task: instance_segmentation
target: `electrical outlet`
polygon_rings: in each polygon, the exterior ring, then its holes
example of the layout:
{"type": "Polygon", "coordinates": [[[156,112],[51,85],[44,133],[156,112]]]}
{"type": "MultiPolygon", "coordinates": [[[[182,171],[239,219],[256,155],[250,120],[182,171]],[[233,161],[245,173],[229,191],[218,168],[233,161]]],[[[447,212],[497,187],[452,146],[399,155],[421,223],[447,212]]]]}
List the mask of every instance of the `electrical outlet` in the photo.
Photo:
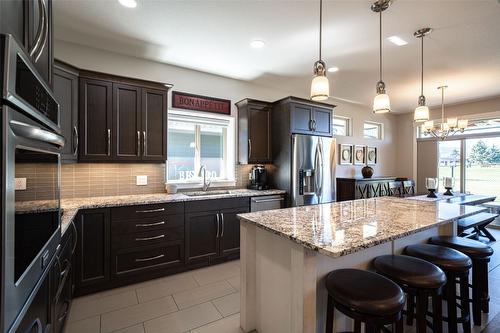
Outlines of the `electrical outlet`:
{"type": "Polygon", "coordinates": [[[136,185],[139,186],[143,186],[147,185],[148,181],[147,179],[147,175],[138,175],[140,176],[136,176],[136,185]]]}
{"type": "Polygon", "coordinates": [[[27,179],[25,178],[15,178],[15,190],[26,190],[27,179]]]}

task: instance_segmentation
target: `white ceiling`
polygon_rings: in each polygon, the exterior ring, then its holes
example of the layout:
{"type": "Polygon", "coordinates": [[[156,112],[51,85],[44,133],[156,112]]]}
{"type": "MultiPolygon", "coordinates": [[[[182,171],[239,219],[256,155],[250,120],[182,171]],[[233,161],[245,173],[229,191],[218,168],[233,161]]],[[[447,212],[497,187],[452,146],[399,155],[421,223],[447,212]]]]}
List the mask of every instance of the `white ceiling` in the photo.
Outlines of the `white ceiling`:
{"type": "MultiPolygon", "coordinates": [[[[202,0],[198,1],[138,0],[138,8],[127,9],[114,0],[55,0],[55,36],[59,39],[157,61],[307,94],[312,73],[312,66],[318,55],[318,0],[269,0],[265,1],[245,0],[202,0]],[[267,45],[261,49],[253,49],[248,45],[252,39],[263,39],[267,45]]],[[[394,111],[401,112],[410,111],[415,107],[419,93],[420,43],[412,34],[418,28],[429,26],[435,30],[425,41],[425,93],[429,105],[440,105],[440,95],[436,87],[444,83],[449,85],[447,102],[452,103],[500,95],[500,3],[496,0],[397,0],[384,14],[383,36],[398,35],[410,43],[400,48],[384,39],[384,78],[394,111]]],[[[330,75],[332,96],[370,105],[375,91],[375,84],[378,79],[378,16],[370,10],[371,1],[359,0],[341,1],[325,0],[324,19],[323,57],[329,66],[337,66],[341,70],[330,75]]]]}

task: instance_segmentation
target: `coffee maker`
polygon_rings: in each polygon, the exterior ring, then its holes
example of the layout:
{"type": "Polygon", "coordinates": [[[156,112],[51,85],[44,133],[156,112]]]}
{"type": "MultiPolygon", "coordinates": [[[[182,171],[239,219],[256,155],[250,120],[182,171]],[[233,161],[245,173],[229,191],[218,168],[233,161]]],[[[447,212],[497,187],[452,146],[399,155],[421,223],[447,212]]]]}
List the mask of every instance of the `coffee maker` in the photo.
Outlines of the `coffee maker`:
{"type": "Polygon", "coordinates": [[[256,165],[252,167],[250,174],[250,184],[249,188],[251,189],[258,190],[263,190],[268,189],[267,180],[267,171],[264,166],[265,165],[256,165]]]}

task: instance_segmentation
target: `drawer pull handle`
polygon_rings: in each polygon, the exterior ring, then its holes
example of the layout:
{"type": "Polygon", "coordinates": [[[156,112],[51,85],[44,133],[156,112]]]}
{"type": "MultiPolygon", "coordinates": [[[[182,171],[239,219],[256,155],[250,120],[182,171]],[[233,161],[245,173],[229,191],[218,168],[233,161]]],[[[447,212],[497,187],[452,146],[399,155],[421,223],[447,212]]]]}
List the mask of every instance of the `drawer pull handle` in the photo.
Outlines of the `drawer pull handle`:
{"type": "Polygon", "coordinates": [[[161,221],[161,222],[152,223],[148,224],[136,224],[136,227],[149,227],[161,225],[165,224],[165,221],[161,221]]]}
{"type": "Polygon", "coordinates": [[[143,262],[150,261],[162,258],[166,255],[162,254],[157,256],[146,258],[141,258],[135,259],[135,262],[143,262]]]}
{"type": "Polygon", "coordinates": [[[141,210],[135,212],[137,213],[147,213],[158,212],[165,211],[165,208],[160,208],[159,209],[145,210],[141,210]]]}
{"type": "Polygon", "coordinates": [[[160,239],[165,237],[165,235],[163,234],[161,235],[156,236],[152,237],[140,238],[135,238],[135,241],[146,241],[160,239]]]}

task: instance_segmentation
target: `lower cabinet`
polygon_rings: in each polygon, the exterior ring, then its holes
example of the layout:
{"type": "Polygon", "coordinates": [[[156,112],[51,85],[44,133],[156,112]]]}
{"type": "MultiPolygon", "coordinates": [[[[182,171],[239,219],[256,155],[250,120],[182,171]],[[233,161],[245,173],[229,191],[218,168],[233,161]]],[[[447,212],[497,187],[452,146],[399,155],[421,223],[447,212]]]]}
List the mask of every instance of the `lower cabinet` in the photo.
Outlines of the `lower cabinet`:
{"type": "Polygon", "coordinates": [[[16,333],[27,333],[35,332],[50,333],[52,329],[52,317],[50,285],[50,273],[42,283],[39,289],[25,315],[18,327],[16,333]]]}

